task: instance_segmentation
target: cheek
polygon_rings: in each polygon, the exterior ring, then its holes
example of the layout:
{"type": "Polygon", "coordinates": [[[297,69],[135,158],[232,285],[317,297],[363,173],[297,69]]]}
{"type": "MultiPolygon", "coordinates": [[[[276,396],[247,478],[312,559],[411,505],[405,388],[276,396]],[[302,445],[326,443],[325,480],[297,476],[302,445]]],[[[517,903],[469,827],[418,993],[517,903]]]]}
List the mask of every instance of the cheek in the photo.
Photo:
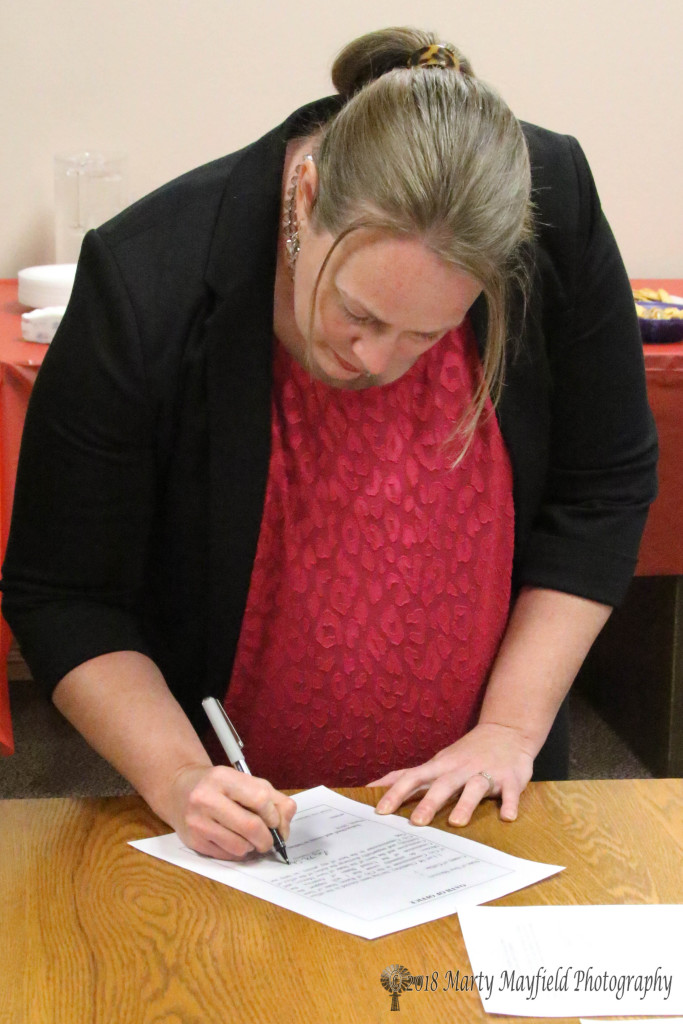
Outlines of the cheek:
{"type": "Polygon", "coordinates": [[[352,338],[353,330],[352,326],[334,303],[323,300],[319,301],[316,313],[314,334],[324,341],[346,339],[350,342],[352,338]]]}
{"type": "Polygon", "coordinates": [[[310,294],[309,290],[297,281],[295,285],[294,294],[294,315],[297,326],[302,335],[307,336],[309,331],[310,309],[310,294]]]}
{"type": "Polygon", "coordinates": [[[394,371],[398,377],[409,370],[419,358],[431,349],[437,342],[433,342],[422,344],[408,339],[399,343],[396,350],[393,362],[394,371]]]}
{"type": "Polygon", "coordinates": [[[405,359],[410,361],[411,365],[419,358],[437,345],[441,338],[428,341],[420,341],[407,339],[401,349],[402,354],[405,359]]]}

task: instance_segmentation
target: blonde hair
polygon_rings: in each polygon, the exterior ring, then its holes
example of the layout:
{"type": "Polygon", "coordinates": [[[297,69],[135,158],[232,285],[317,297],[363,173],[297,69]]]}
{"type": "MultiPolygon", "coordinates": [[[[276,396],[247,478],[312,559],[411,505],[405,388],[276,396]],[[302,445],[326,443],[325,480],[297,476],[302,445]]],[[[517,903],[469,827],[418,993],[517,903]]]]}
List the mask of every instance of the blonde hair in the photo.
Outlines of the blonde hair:
{"type": "Polygon", "coordinates": [[[350,43],[340,53],[332,68],[333,83],[347,102],[322,131],[316,154],[319,186],[312,214],[315,229],[329,231],[338,242],[355,229],[375,228],[419,238],[435,255],[481,282],[489,314],[481,383],[457,433],[464,442],[459,459],[468,447],[489,394],[496,404],[503,384],[512,296],[517,287],[526,295],[528,278],[528,245],[532,236],[529,157],[520,124],[495,89],[476,77],[469,62],[456,48],[448,44],[460,65],[459,70],[429,67],[407,68],[408,59],[414,51],[442,41],[433,34],[403,27],[370,33],[350,43]]]}

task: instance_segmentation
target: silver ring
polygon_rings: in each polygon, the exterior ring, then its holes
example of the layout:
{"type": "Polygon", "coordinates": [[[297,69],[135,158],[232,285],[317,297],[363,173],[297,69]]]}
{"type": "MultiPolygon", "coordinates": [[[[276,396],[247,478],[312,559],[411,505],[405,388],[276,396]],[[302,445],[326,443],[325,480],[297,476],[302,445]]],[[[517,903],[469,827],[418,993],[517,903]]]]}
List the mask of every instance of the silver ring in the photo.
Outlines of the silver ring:
{"type": "Polygon", "coordinates": [[[483,777],[487,780],[489,787],[490,792],[495,788],[495,784],[491,774],[483,770],[476,773],[476,775],[479,775],[483,777]]]}

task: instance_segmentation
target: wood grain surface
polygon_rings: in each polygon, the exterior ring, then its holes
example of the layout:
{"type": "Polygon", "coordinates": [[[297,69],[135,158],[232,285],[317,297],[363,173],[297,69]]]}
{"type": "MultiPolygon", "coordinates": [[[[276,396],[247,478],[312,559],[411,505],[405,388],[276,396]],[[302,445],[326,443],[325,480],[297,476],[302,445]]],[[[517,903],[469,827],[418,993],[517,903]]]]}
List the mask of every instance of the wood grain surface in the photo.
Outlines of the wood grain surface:
{"type": "MultiPolygon", "coordinates": [[[[456,915],[372,941],[351,936],[150,857],[128,846],[128,841],[169,831],[137,797],[100,800],[0,800],[0,1024],[263,1024],[316,1024],[324,1022],[466,1022],[486,1020],[477,992],[443,991],[446,971],[471,972],[456,915]],[[437,975],[437,989],[402,994],[399,1018],[390,1018],[390,997],[379,982],[383,968],[403,964],[412,974],[437,975]]],[[[511,824],[500,823],[494,802],[483,806],[462,834],[515,855],[567,866],[567,871],[496,902],[500,905],[683,902],[683,780],[627,780],[531,784],[524,796],[520,820],[511,824]]],[[[347,790],[345,794],[374,805],[381,791],[347,790]]]]}

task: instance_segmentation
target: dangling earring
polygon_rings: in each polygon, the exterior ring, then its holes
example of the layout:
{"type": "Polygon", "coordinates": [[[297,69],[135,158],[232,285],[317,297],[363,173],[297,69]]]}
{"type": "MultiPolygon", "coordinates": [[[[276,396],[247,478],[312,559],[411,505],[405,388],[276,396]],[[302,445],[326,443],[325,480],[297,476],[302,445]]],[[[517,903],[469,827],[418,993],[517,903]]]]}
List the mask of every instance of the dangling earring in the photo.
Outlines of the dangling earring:
{"type": "MultiPolygon", "coordinates": [[[[293,279],[296,264],[300,249],[299,224],[296,209],[296,195],[299,178],[303,163],[296,166],[286,194],[285,206],[282,223],[284,234],[285,252],[290,275],[293,279]]],[[[307,155],[304,160],[312,160],[311,155],[307,155]]]]}
{"type": "Polygon", "coordinates": [[[296,209],[296,193],[302,164],[297,164],[287,192],[282,224],[284,233],[285,252],[290,276],[294,277],[295,266],[300,249],[299,227],[296,209]]]}

